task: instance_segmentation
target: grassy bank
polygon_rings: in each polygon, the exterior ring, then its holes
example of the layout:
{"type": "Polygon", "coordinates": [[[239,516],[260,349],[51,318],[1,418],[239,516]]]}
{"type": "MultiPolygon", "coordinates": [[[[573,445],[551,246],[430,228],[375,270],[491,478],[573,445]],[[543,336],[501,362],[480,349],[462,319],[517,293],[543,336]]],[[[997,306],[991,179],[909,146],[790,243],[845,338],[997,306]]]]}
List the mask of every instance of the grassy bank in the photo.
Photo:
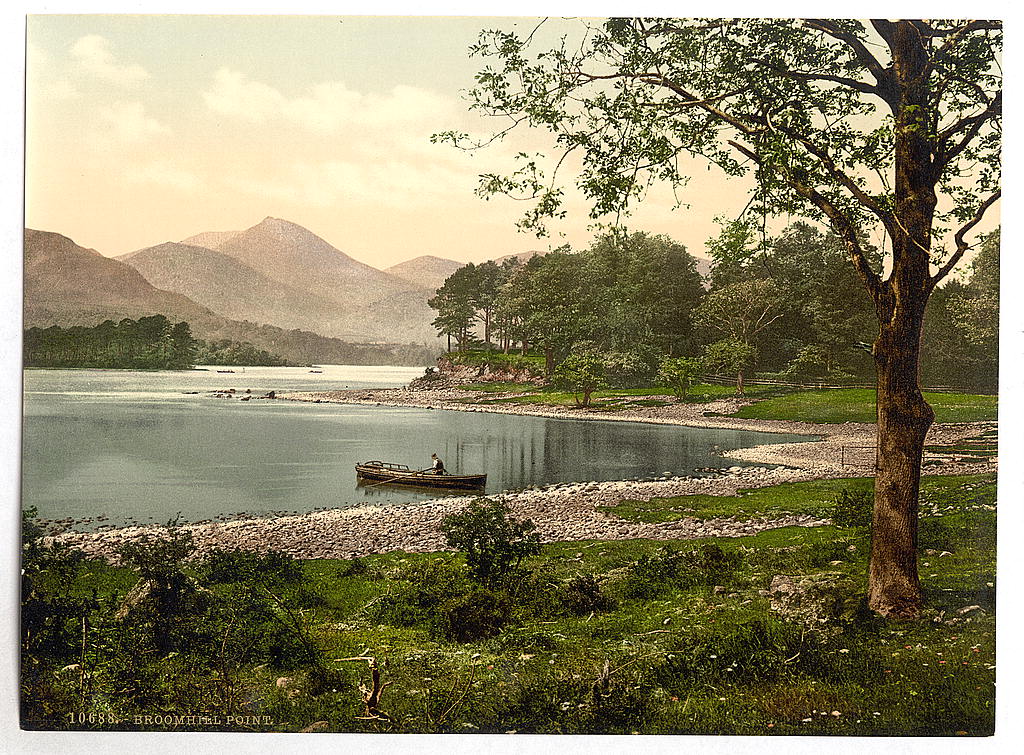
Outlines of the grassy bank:
{"type": "MultiPolygon", "coordinates": [[[[875,423],[875,390],[858,388],[806,390],[765,386],[748,386],[745,397],[755,401],[729,416],[746,419],[783,420],[828,424],[851,422],[875,423]]],[[[671,398],[669,389],[662,387],[602,390],[593,393],[591,411],[615,411],[642,406],[662,406],[680,402],[699,404],[736,396],[732,386],[701,384],[692,387],[683,399],[671,398]]],[[[464,385],[463,389],[497,394],[493,398],[463,399],[467,403],[503,405],[507,404],[572,407],[577,404],[573,393],[525,383],[493,383],[481,382],[464,385]]],[[[998,398],[993,395],[925,391],[924,396],[935,411],[936,422],[949,423],[997,420],[998,398]]]]}
{"type": "MultiPolygon", "coordinates": [[[[138,578],[138,571],[91,561],[78,564],[55,613],[79,600],[91,606],[84,653],[81,625],[65,615],[64,639],[28,655],[25,692],[30,726],[44,728],[408,732],[628,733],[915,735],[982,735],[992,731],[994,690],[995,484],[990,476],[926,479],[922,499],[921,576],[929,608],[921,622],[885,623],[868,614],[861,603],[869,544],[866,527],[785,528],[743,538],[680,542],[598,541],[549,544],[502,581],[483,584],[473,578],[462,554],[387,554],[355,560],[290,561],[226,555],[210,564],[143,553],[157,577],[187,595],[173,614],[139,601],[140,613],[115,617],[138,578]],[[777,574],[820,587],[825,598],[813,617],[772,607],[771,587],[777,574]],[[217,724],[180,721],[140,724],[136,715],[220,716],[217,724]]],[[[838,492],[863,488],[864,481],[827,481],[749,491],[738,497],[669,499],[647,511],[625,502],[615,511],[627,517],[728,513],[749,516],[786,510],[829,513],[838,492]]]]}
{"type": "MultiPolygon", "coordinates": [[[[819,423],[836,423],[851,422],[874,423],[876,416],[875,391],[871,389],[829,389],[825,390],[803,390],[772,397],[740,409],[733,416],[749,419],[792,420],[819,423]]],[[[997,396],[960,393],[926,392],[924,397],[935,411],[936,421],[952,423],[997,420],[997,396]]]]}
{"type": "MultiPolygon", "coordinates": [[[[672,397],[670,389],[658,386],[642,388],[614,388],[595,391],[591,398],[590,411],[619,411],[640,406],[664,406],[679,402],[699,404],[734,396],[736,391],[728,386],[701,384],[692,387],[686,396],[679,399],[672,397]]],[[[494,383],[480,382],[460,386],[465,390],[499,394],[492,398],[465,398],[464,403],[501,405],[505,404],[550,406],[555,407],[573,407],[577,405],[575,396],[572,392],[522,383],[494,383]]],[[[776,395],[780,391],[776,388],[755,386],[748,389],[747,395],[752,398],[776,395]]]]}

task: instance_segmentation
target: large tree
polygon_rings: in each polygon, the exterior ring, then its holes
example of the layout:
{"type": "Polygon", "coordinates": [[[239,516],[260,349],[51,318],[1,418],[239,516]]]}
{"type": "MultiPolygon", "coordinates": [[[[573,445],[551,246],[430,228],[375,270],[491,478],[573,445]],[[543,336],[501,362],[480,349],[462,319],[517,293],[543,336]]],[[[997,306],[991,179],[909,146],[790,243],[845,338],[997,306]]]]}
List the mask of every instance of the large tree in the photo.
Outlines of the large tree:
{"type": "MultiPolygon", "coordinates": [[[[921,394],[918,377],[922,323],[929,295],[972,245],[969,236],[999,197],[1001,128],[1001,23],[981,20],[702,20],[695,19],[612,19],[535,56],[528,47],[540,35],[485,31],[471,52],[496,62],[478,74],[470,106],[508,119],[502,137],[521,125],[549,130],[562,154],[552,156],[554,165],[566,165],[569,152],[580,156],[577,186],[591,200],[593,217],[619,213],[656,181],[683,184],[690,164],[679,158],[687,154],[707,159],[732,176],[754,172],[758,187],[751,205],[762,213],[805,215],[828,222],[842,241],[875,310],[880,328],[872,349],[878,385],[876,488],[868,600],[873,610],[890,617],[916,617],[922,602],[917,570],[917,511],[923,443],[935,415],[921,394]],[[884,230],[890,259],[886,274],[871,265],[861,240],[872,225],[884,230]]],[[[545,218],[562,214],[563,190],[556,175],[546,176],[537,157],[526,157],[522,168],[509,176],[484,175],[480,191],[527,195],[537,199],[522,224],[541,230],[545,218]]],[[[463,134],[438,135],[465,146],[473,146],[463,134]]]]}

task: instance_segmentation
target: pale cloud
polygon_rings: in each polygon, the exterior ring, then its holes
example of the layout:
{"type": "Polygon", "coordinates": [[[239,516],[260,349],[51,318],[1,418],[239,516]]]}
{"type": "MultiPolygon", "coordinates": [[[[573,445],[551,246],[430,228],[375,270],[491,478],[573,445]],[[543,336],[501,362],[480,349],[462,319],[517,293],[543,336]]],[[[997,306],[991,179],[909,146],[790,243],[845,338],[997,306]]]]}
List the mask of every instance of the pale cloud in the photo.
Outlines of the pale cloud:
{"type": "Polygon", "coordinates": [[[233,190],[246,192],[264,199],[322,208],[341,205],[366,205],[396,207],[416,207],[448,205],[470,197],[475,183],[464,174],[442,165],[392,160],[369,163],[359,163],[339,160],[320,163],[296,162],[281,176],[252,179],[233,177],[225,181],[233,190]]]}
{"type": "Polygon", "coordinates": [[[172,134],[171,129],[147,114],[144,105],[138,102],[121,102],[97,108],[97,123],[92,134],[93,141],[97,146],[128,145],[143,143],[155,137],[172,134]]]}
{"type": "Polygon", "coordinates": [[[221,68],[215,74],[212,87],[202,95],[207,106],[211,111],[224,115],[239,117],[254,123],[264,121],[280,113],[285,102],[284,97],[273,88],[258,82],[252,81],[243,74],[226,68],[221,68]]]}
{"type": "Polygon", "coordinates": [[[142,67],[137,64],[122,62],[111,52],[108,40],[98,35],[87,35],[78,39],[70,48],[70,54],[75,60],[80,70],[90,75],[108,82],[124,86],[131,86],[149,78],[149,73],[142,67]]]}
{"type": "Polygon", "coordinates": [[[40,103],[45,101],[60,102],[78,99],[82,96],[64,74],[64,66],[58,66],[50,55],[38,46],[30,43],[26,47],[26,94],[30,104],[40,103]]]}
{"type": "Polygon", "coordinates": [[[192,172],[180,168],[170,161],[155,161],[144,164],[132,164],[126,170],[125,178],[130,183],[165,187],[184,192],[193,192],[202,188],[203,181],[192,172]]]}
{"type": "Polygon", "coordinates": [[[357,128],[372,134],[382,129],[402,128],[418,122],[442,122],[455,112],[453,101],[417,87],[398,85],[383,94],[357,92],[342,82],[324,82],[312,86],[301,96],[289,98],[273,87],[251,79],[243,73],[226,68],[216,71],[212,84],[202,95],[207,107],[218,114],[234,116],[254,123],[265,122],[275,118],[310,131],[325,134],[336,133],[346,128],[357,128]]]}

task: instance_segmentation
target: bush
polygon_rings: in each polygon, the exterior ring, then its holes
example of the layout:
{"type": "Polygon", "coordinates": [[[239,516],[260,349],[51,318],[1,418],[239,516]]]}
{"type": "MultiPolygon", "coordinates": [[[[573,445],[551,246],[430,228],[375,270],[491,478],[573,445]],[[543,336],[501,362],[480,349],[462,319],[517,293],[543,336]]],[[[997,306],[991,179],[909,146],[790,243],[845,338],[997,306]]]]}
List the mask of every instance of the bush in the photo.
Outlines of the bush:
{"type": "Polygon", "coordinates": [[[716,544],[706,544],[692,550],[680,551],[670,546],[663,546],[654,553],[642,555],[628,572],[623,589],[624,596],[628,598],[653,598],[672,587],[678,587],[719,584],[728,581],[743,562],[743,556],[737,551],[726,551],[716,544]]]}
{"type": "Polygon", "coordinates": [[[577,574],[558,587],[557,597],[564,611],[572,615],[580,616],[595,612],[605,611],[614,607],[614,601],[602,592],[600,585],[594,576],[589,574],[577,574]]]}
{"type": "Polygon", "coordinates": [[[834,525],[844,527],[865,527],[871,525],[874,500],[874,495],[872,491],[863,491],[843,489],[833,498],[832,521],[834,525]]]}
{"type": "Polygon", "coordinates": [[[745,683],[773,681],[794,674],[793,662],[808,654],[818,660],[815,651],[817,640],[803,631],[801,627],[772,619],[740,616],[714,624],[701,625],[690,635],[682,637],[679,644],[666,658],[665,662],[654,667],[654,678],[667,689],[676,693],[685,692],[713,682],[745,683]]]}
{"type": "Polygon", "coordinates": [[[386,600],[378,603],[377,615],[379,619],[393,625],[410,627],[420,624],[432,624],[436,617],[439,607],[453,596],[467,592],[471,587],[464,570],[444,559],[432,559],[427,561],[415,562],[395,575],[392,583],[393,587],[386,600]]]}
{"type": "Polygon", "coordinates": [[[468,642],[496,636],[511,618],[513,605],[510,596],[503,591],[495,591],[477,585],[469,591],[459,595],[444,603],[438,611],[434,624],[435,631],[444,637],[461,642],[468,642]]]}
{"type": "Polygon", "coordinates": [[[234,550],[214,549],[208,553],[198,567],[198,571],[205,581],[211,584],[233,583],[252,580],[268,584],[294,584],[302,581],[304,577],[300,563],[286,554],[276,551],[260,554],[243,550],[234,550]]]}
{"type": "Polygon", "coordinates": [[[595,391],[608,387],[608,383],[605,378],[605,365],[600,355],[593,352],[577,352],[569,355],[555,370],[555,384],[572,391],[577,406],[586,407],[590,406],[591,396],[595,391]]]}
{"type": "Polygon", "coordinates": [[[464,552],[471,577],[484,585],[495,586],[505,582],[527,556],[541,553],[540,539],[535,526],[530,520],[517,520],[512,517],[506,503],[485,498],[474,499],[462,512],[448,516],[442,521],[441,528],[446,537],[448,545],[464,552]]]}
{"type": "Polygon", "coordinates": [[[619,388],[632,388],[646,386],[654,379],[657,372],[658,362],[658,356],[656,352],[648,349],[644,350],[621,352],[614,351],[604,353],[602,357],[605,376],[610,385],[619,388]]]}

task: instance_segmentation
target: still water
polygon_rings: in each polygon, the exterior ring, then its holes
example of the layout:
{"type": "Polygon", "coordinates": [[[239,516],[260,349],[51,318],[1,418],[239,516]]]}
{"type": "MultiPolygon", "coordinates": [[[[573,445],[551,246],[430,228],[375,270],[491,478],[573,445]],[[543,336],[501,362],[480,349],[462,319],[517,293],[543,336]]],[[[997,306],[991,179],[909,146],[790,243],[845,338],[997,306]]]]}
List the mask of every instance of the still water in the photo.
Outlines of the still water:
{"type": "Polygon", "coordinates": [[[183,521],[196,521],[224,515],[304,511],[378,503],[416,502],[440,494],[391,486],[356,486],[354,463],[373,459],[403,463],[414,469],[428,467],[435,451],[452,474],[488,473],[487,493],[560,482],[644,478],[692,473],[697,468],[737,465],[717,455],[719,451],[767,443],[807,440],[802,436],[618,422],[600,422],[393,407],[331,405],[267,400],[244,401],[213,398],[212,391],[230,388],[260,396],[273,389],[279,392],[401,386],[422,373],[422,368],[325,366],[321,373],[302,368],[231,368],[235,371],[143,372],[91,370],[26,370],[22,503],[36,507],[42,519],[106,518],[86,526],[165,522],[180,512],[183,521]]]}

